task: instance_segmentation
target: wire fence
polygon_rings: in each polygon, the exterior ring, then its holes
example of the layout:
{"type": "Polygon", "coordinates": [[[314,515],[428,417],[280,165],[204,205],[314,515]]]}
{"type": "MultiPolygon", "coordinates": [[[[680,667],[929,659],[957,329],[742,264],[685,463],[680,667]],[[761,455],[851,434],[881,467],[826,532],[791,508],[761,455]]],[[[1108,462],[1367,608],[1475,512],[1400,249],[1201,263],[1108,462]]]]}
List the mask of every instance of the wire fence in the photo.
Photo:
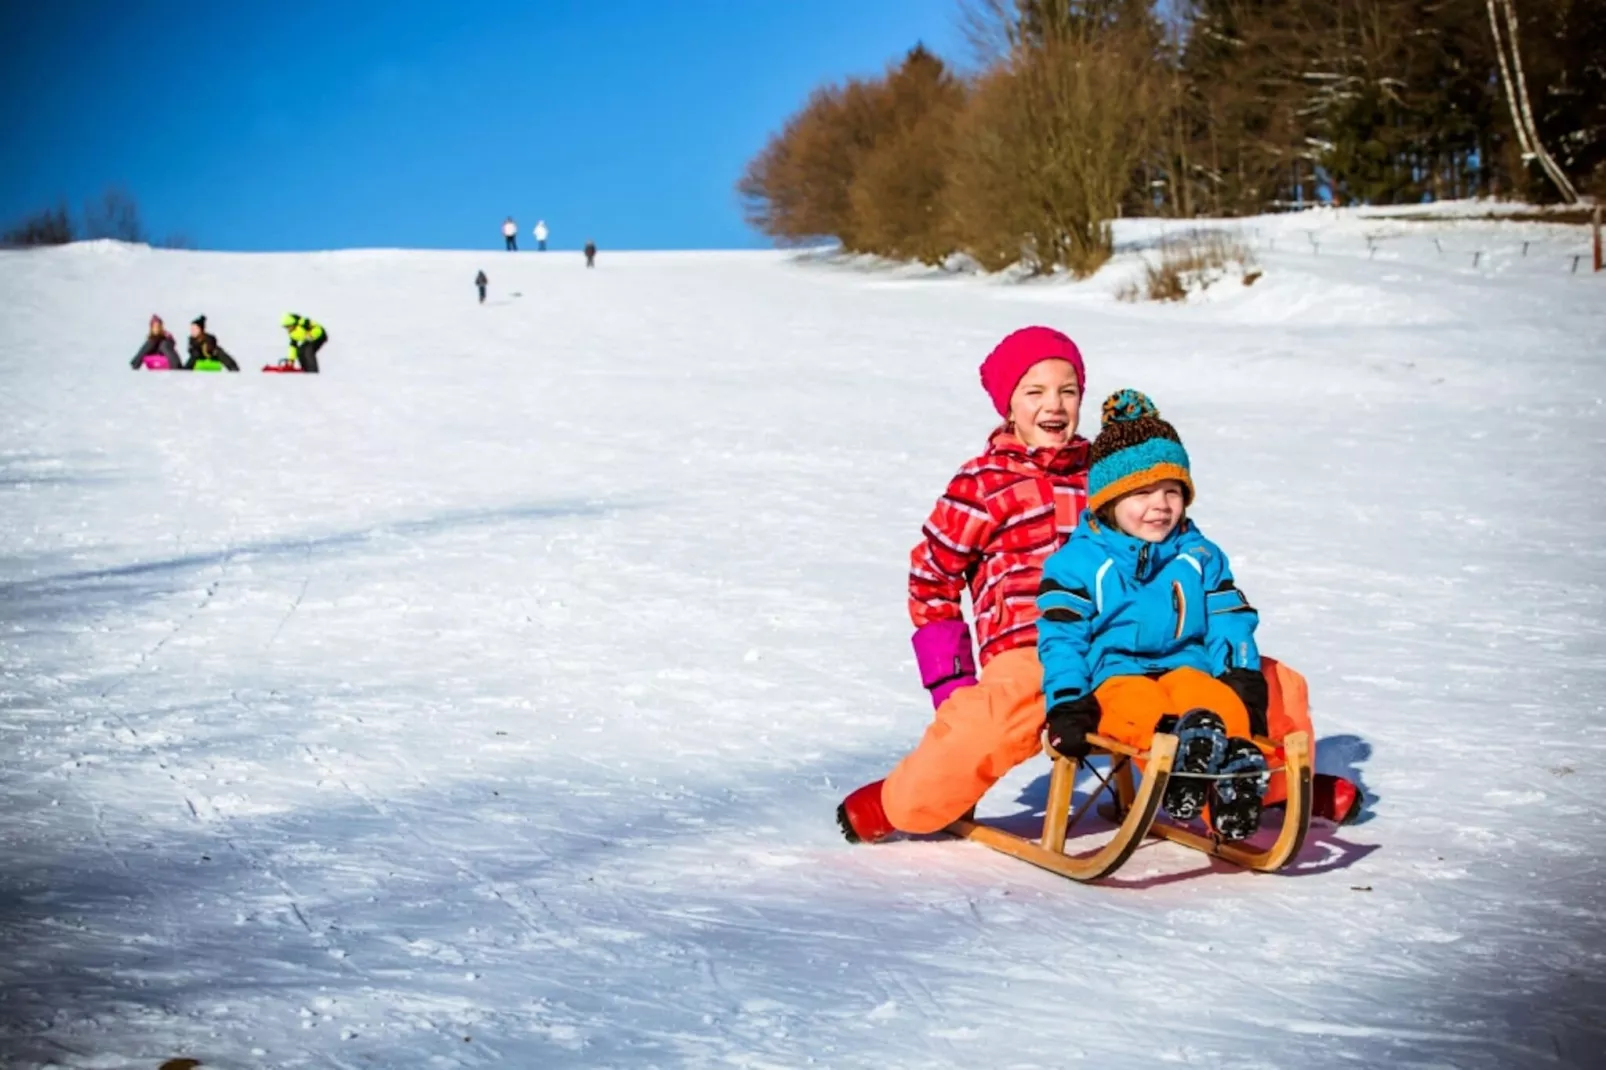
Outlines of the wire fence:
{"type": "Polygon", "coordinates": [[[1257,255],[1284,254],[1352,258],[1377,263],[1439,268],[1494,275],[1512,273],[1587,275],[1596,270],[1597,254],[1590,228],[1573,225],[1543,225],[1557,234],[1503,234],[1486,227],[1471,227],[1461,233],[1448,226],[1436,234],[1390,227],[1382,220],[1376,230],[1358,232],[1333,228],[1268,228],[1256,225],[1163,226],[1158,238],[1122,244],[1135,251],[1157,250],[1231,240],[1257,255]]]}

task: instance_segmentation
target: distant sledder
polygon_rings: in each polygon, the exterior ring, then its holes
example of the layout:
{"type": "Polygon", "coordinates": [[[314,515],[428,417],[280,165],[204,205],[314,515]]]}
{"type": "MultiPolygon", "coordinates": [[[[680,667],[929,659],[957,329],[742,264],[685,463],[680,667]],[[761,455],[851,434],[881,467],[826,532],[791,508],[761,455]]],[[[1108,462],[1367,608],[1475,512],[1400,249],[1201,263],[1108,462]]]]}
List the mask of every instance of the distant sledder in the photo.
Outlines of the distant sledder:
{"type": "Polygon", "coordinates": [[[240,368],[234,360],[220,345],[215,335],[206,332],[206,317],[201,315],[191,322],[188,345],[189,359],[184,366],[185,370],[200,371],[220,371],[239,372],[240,368]]]}
{"type": "Polygon", "coordinates": [[[183,370],[183,364],[178,354],[173,335],[167,331],[160,316],[153,314],[150,318],[147,335],[130,363],[131,370],[183,370]]]}
{"type": "Polygon", "coordinates": [[[327,342],[329,337],[325,327],[312,320],[294,313],[286,313],[281,320],[281,326],[288,332],[290,350],[285,360],[276,365],[263,366],[263,372],[319,374],[318,353],[327,342]]]}

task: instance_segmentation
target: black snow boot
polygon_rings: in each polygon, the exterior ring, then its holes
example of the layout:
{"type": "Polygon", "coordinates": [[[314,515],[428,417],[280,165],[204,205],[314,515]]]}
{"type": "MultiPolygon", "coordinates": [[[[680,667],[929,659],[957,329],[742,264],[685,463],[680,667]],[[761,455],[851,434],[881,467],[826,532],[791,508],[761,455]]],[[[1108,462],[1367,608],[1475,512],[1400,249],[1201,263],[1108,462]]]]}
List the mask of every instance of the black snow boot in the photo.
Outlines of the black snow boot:
{"type": "Polygon", "coordinates": [[[1210,807],[1210,822],[1216,834],[1224,841],[1240,841],[1248,838],[1259,828],[1262,811],[1262,801],[1269,779],[1268,767],[1262,751],[1249,739],[1232,738],[1227,741],[1224,758],[1218,771],[1222,778],[1211,782],[1210,807]]]}
{"type": "Polygon", "coordinates": [[[1216,771],[1225,754],[1228,742],[1223,721],[1212,711],[1194,708],[1177,719],[1170,716],[1162,719],[1156,730],[1174,733],[1178,739],[1177,753],[1171,777],[1162,800],[1163,809],[1174,819],[1184,821],[1193,819],[1201,813],[1209,797],[1210,781],[1202,777],[1216,771]]]}

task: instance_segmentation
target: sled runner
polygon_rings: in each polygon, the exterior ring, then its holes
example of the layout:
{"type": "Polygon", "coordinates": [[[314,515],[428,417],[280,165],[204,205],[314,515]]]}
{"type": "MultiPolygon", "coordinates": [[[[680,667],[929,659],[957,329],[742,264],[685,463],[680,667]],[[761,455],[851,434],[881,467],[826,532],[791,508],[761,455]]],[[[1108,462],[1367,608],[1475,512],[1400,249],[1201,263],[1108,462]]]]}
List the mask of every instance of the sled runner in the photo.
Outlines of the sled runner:
{"type": "Polygon", "coordinates": [[[947,827],[948,834],[973,841],[1077,881],[1095,881],[1110,875],[1126,862],[1147,835],[1166,839],[1247,868],[1265,872],[1280,869],[1297,855],[1308,831],[1311,815],[1312,760],[1309,734],[1298,732],[1289,734],[1280,745],[1257,739],[1274,767],[1286,773],[1287,795],[1282,824],[1271,843],[1258,847],[1249,842],[1229,843],[1172,822],[1160,813],[1160,803],[1173,770],[1177,744],[1176,735],[1156,732],[1150,749],[1145,752],[1100,735],[1088,736],[1096,754],[1110,757],[1110,773],[1103,777],[1089,764],[1064,757],[1044,746],[1053,763],[1041,834],[1034,840],[966,817],[947,827]],[[1119,823],[1112,837],[1100,846],[1075,855],[1067,853],[1067,835],[1106,790],[1113,796],[1113,805],[1100,811],[1119,823]],[[1086,767],[1100,782],[1078,807],[1073,797],[1077,773],[1086,767]],[[1142,764],[1142,779],[1134,784],[1133,765],[1142,764]]]}

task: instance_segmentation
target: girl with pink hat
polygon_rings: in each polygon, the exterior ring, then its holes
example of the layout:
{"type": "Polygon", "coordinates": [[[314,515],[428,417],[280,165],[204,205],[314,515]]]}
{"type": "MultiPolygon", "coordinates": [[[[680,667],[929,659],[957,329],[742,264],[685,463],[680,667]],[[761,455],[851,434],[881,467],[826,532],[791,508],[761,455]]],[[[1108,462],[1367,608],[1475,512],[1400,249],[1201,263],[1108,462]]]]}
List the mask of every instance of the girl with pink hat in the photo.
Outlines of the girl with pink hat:
{"type": "Polygon", "coordinates": [[[1045,716],[1041,668],[1036,656],[1038,588],[1044,561],[1067,540],[1085,506],[1090,444],[1076,433],[1086,376],[1082,356],[1071,338],[1049,327],[1031,326],[1010,333],[980,365],[981,384],[1004,422],[990,436],[985,450],[960,468],[934,509],[910,558],[909,609],[915,630],[913,644],[922,682],[930,693],[937,715],[917,747],[884,779],[856,790],[838,808],[838,820],[850,841],[875,841],[895,832],[928,833],[942,829],[968,811],[1005,772],[1039,752],[1045,716]],[[964,620],[961,601],[968,588],[972,600],[976,636],[964,620]]]}

